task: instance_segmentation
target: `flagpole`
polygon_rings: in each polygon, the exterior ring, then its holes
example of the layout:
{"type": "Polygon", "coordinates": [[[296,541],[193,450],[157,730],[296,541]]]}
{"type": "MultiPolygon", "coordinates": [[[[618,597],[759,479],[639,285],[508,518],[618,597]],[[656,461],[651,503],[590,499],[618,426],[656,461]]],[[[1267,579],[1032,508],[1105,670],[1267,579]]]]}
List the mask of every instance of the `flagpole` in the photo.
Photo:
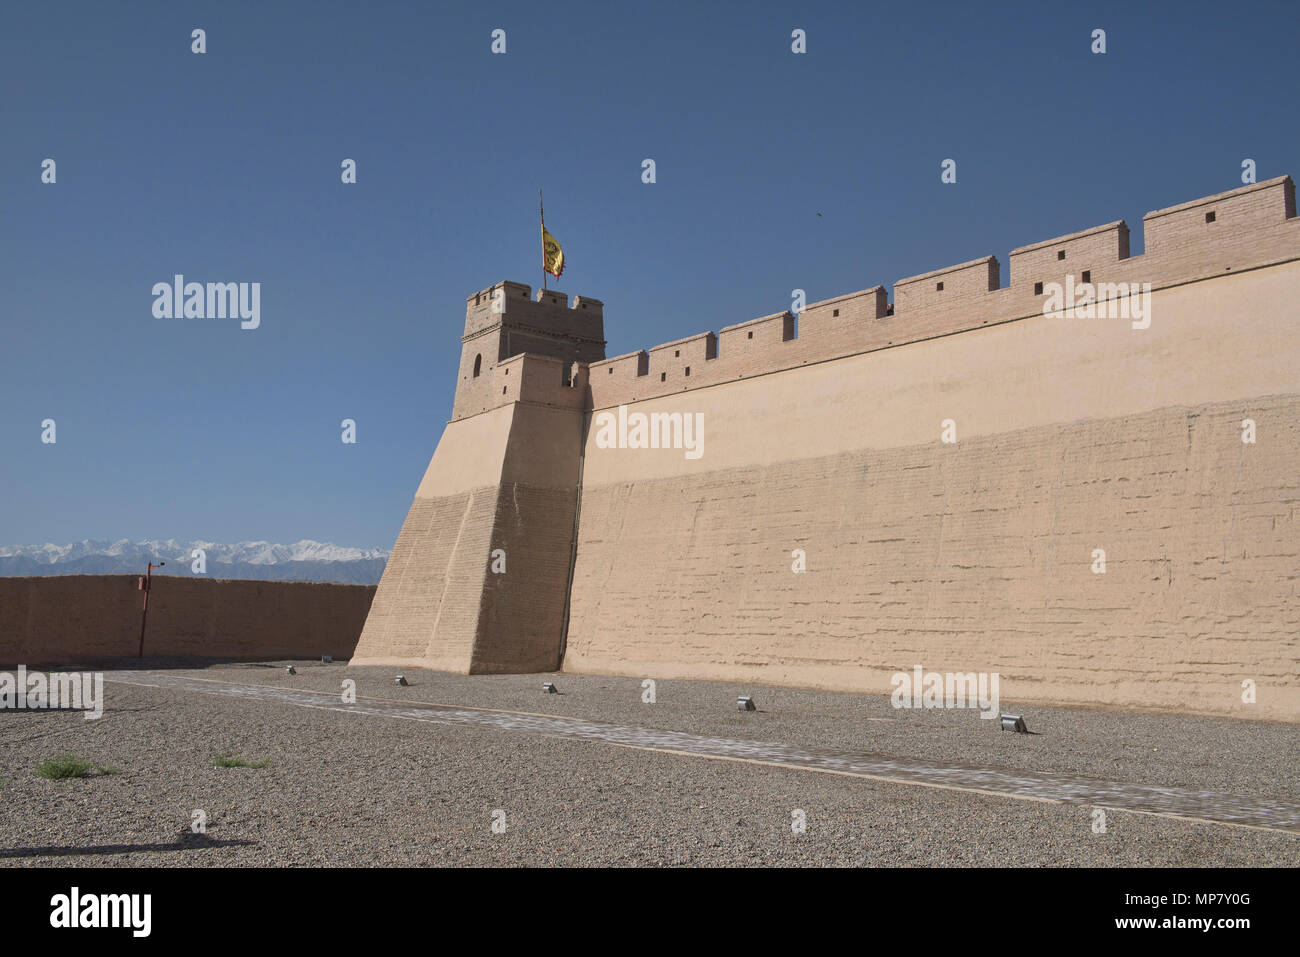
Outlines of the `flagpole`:
{"type": "Polygon", "coordinates": [[[539,215],[541,226],[542,256],[543,280],[543,287],[545,291],[547,287],[546,271],[545,250],[544,206],[543,205],[542,191],[539,187],[539,215]]]}

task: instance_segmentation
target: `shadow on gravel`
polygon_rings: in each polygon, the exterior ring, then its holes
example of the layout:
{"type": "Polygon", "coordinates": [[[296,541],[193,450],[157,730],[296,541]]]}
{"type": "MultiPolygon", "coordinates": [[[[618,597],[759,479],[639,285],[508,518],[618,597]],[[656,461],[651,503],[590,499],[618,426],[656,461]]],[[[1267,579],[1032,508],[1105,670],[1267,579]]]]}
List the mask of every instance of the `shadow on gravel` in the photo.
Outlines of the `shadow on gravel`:
{"type": "Polygon", "coordinates": [[[158,852],[192,850],[237,846],[255,846],[257,842],[245,840],[217,840],[202,834],[182,832],[173,843],[103,845],[80,847],[66,847],[54,846],[36,847],[0,848],[0,858],[53,857],[63,857],[101,854],[105,855],[141,852],[158,852]]]}
{"type": "MultiPolygon", "coordinates": [[[[29,672],[59,672],[137,670],[205,670],[209,668],[223,666],[240,666],[277,669],[283,668],[281,662],[292,661],[296,663],[321,664],[316,658],[299,659],[276,656],[263,658],[251,657],[148,657],[141,658],[129,657],[90,658],[75,661],[56,663],[25,663],[29,672]]],[[[348,664],[348,658],[334,658],[332,664],[348,664]]],[[[0,670],[15,670],[18,664],[0,665],[0,670]]]]}
{"type": "MultiPolygon", "coordinates": [[[[19,715],[83,714],[87,709],[83,708],[50,708],[27,706],[20,708],[0,708],[0,720],[3,720],[3,716],[8,714],[19,715]]],[[[105,715],[111,711],[118,714],[135,713],[148,713],[166,710],[159,706],[148,705],[139,707],[125,708],[104,708],[105,715]]]]}

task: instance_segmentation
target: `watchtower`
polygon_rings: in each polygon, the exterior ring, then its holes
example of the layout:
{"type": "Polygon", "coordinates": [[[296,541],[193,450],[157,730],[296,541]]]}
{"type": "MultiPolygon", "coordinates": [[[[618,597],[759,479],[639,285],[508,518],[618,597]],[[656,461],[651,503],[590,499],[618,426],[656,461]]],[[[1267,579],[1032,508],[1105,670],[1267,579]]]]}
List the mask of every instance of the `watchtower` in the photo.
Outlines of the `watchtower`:
{"type": "Polygon", "coordinates": [[[497,406],[494,371],[499,363],[523,353],[561,359],[569,367],[573,361],[588,363],[605,359],[605,340],[603,334],[603,302],[575,295],[571,305],[566,294],[555,290],[538,290],[533,297],[529,285],[503,281],[468,297],[460,365],[452,416],[453,421],[497,406]]]}

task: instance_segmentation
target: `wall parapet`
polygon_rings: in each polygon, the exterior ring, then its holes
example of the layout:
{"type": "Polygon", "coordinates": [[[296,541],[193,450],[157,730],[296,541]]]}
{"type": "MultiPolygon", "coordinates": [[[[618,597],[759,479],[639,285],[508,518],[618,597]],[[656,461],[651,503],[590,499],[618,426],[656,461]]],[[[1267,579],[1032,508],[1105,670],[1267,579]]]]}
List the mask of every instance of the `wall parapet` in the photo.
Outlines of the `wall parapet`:
{"type": "Polygon", "coordinates": [[[797,316],[788,311],[724,326],[717,335],[708,331],[592,364],[591,408],[599,409],[932,338],[1045,315],[1045,300],[1052,283],[1111,283],[1150,284],[1152,290],[1300,258],[1300,220],[1296,216],[1295,189],[1288,175],[1147,213],[1143,218],[1145,253],[1130,256],[1130,227],[1119,220],[1017,247],[1008,256],[1009,285],[1001,286],[1001,264],[994,254],[900,279],[893,284],[893,304],[884,285],[827,299],[807,305],[797,316]]]}

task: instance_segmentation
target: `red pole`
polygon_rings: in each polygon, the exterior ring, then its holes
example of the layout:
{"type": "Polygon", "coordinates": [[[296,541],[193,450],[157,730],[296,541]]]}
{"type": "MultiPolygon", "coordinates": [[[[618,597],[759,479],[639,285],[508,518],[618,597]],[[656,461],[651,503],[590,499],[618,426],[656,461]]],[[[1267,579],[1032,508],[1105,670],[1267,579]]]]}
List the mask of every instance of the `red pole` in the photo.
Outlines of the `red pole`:
{"type": "MultiPolygon", "coordinates": [[[[144,596],[142,610],[142,619],[138,653],[138,658],[142,659],[143,653],[146,623],[147,621],[148,599],[151,588],[151,576],[153,563],[148,563],[146,578],[143,581],[144,596]]],[[[165,565],[165,562],[159,562],[158,567],[165,565]]]]}

